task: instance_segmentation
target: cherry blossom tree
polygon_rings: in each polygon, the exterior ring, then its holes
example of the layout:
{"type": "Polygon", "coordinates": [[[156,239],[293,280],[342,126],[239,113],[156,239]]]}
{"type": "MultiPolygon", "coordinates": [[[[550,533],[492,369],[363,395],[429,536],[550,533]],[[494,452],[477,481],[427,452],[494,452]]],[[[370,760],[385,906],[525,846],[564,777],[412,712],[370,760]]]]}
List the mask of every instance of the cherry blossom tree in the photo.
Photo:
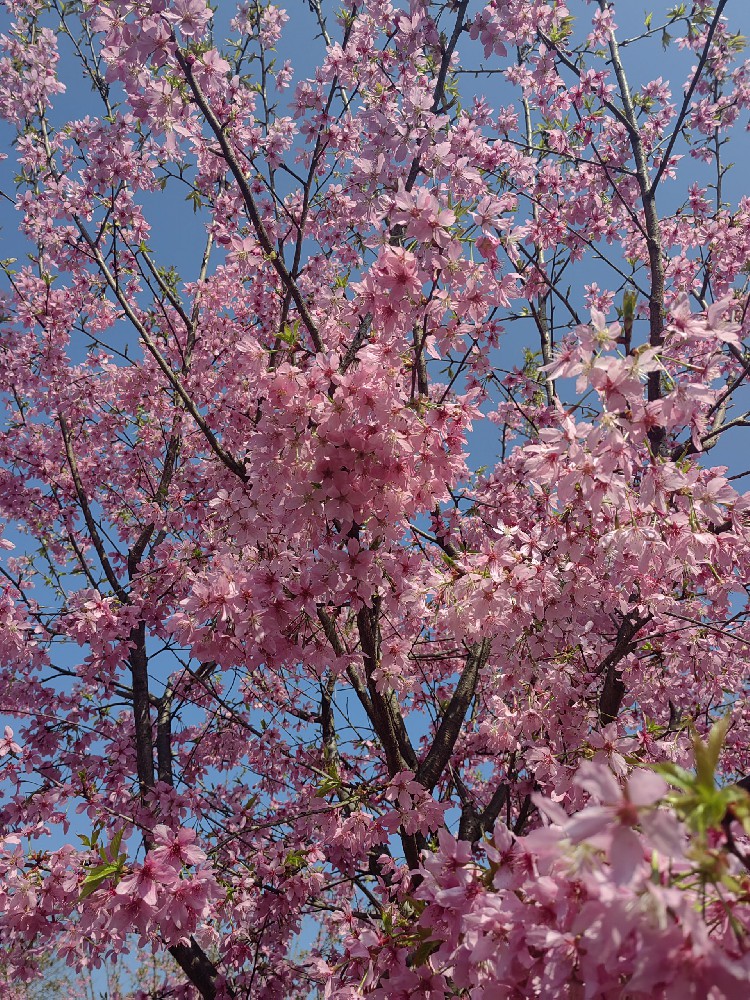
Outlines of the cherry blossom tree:
{"type": "Polygon", "coordinates": [[[345,0],[340,10],[318,0],[285,11],[262,0],[209,7],[204,0],[5,0],[0,62],[5,227],[17,227],[0,300],[0,548],[0,965],[8,983],[32,982],[52,952],[80,974],[144,948],[174,963],[163,995],[188,998],[747,997],[750,982],[750,720],[749,702],[750,494],[742,494],[747,354],[750,200],[738,197],[729,156],[742,158],[750,88],[737,2],[694,0],[639,18],[624,0],[345,0]],[[318,64],[297,74],[289,51],[318,64]]]}

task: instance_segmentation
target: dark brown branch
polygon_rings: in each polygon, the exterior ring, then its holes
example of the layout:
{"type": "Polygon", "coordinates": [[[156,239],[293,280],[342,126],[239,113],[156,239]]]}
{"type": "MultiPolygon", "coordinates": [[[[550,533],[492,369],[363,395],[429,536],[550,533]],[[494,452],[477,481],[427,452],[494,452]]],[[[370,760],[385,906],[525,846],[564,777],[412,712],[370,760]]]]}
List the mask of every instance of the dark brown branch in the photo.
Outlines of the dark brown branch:
{"type": "Polygon", "coordinates": [[[686,93],[671,136],[659,167],[650,186],[650,193],[653,195],[664,172],[668,167],[668,163],[676,142],[685,120],[693,94],[698,83],[702,78],[713,38],[727,0],[719,0],[706,39],[702,52],[689,87],[686,93]]]}
{"type": "Polygon", "coordinates": [[[296,283],[288,271],[284,262],[271,241],[259,212],[243,169],[228,139],[226,129],[217,118],[194,75],[190,58],[180,48],[173,36],[175,43],[175,57],[195,98],[196,103],[216,138],[228,167],[236,181],[244,202],[249,217],[263,252],[277,273],[285,290],[291,294],[316,351],[323,352],[323,344],[320,334],[307,305],[296,283]]]}
{"type": "Polygon", "coordinates": [[[392,691],[382,694],[378,689],[374,676],[379,664],[378,620],[379,614],[379,603],[376,599],[372,608],[362,608],[357,614],[357,623],[362,651],[368,691],[373,713],[371,720],[383,746],[390,776],[406,769],[417,770],[418,759],[409,739],[401,714],[392,691]]]}
{"type": "MultiPolygon", "coordinates": [[[[445,85],[453,54],[463,28],[469,0],[460,0],[457,11],[453,31],[449,40],[443,52],[436,82],[431,110],[433,114],[437,113],[444,98],[445,92],[445,85]]],[[[405,191],[410,192],[415,184],[421,165],[421,157],[419,153],[413,160],[410,169],[405,185],[405,191]]]]}
{"type": "Polygon", "coordinates": [[[480,817],[480,833],[490,830],[494,825],[502,809],[508,800],[510,790],[508,785],[503,782],[498,786],[480,817]]]}
{"type": "MultiPolygon", "coordinates": [[[[170,484],[173,477],[182,441],[179,431],[181,420],[181,414],[177,413],[174,418],[171,435],[168,444],[159,483],[154,495],[154,502],[161,504],[166,500],[170,484]]],[[[144,527],[129,552],[127,562],[129,580],[134,578],[146,548],[154,533],[154,524],[150,523],[144,527]]]]}
{"type": "MultiPolygon", "coordinates": [[[[175,959],[191,982],[199,992],[203,1000],[214,1000],[217,993],[216,982],[219,975],[218,970],[195,940],[191,936],[189,945],[182,942],[169,947],[169,952],[175,959]]],[[[230,990],[230,995],[234,995],[230,990]]]]}
{"type": "Polygon", "coordinates": [[[458,777],[454,775],[454,782],[462,800],[462,809],[458,833],[458,839],[465,840],[475,843],[480,840],[484,833],[492,828],[500,812],[508,800],[509,792],[509,785],[503,781],[497,787],[485,809],[480,814],[468,796],[468,791],[458,777]]]}
{"type": "MultiPolygon", "coordinates": [[[[184,309],[181,300],[164,279],[148,253],[142,248],[135,249],[128,247],[136,260],[139,254],[144,261],[150,273],[156,282],[161,293],[172,306],[179,316],[188,331],[191,329],[191,321],[184,309]]],[[[142,268],[138,268],[145,279],[142,268]]],[[[167,312],[162,307],[165,317],[167,312]]]]}
{"type": "Polygon", "coordinates": [[[626,693],[626,688],[618,668],[621,662],[634,648],[633,639],[642,626],[648,623],[654,617],[650,614],[640,618],[626,617],[619,628],[616,645],[599,666],[596,673],[605,675],[604,683],[599,699],[599,716],[601,723],[605,725],[616,720],[626,693]]]}
{"type": "MultiPolygon", "coordinates": [[[[639,187],[643,208],[651,287],[649,298],[649,344],[653,347],[661,346],[663,338],[663,322],[665,283],[662,243],[654,190],[649,180],[648,163],[640,132],[627,78],[622,63],[616,38],[611,34],[609,45],[611,61],[617,81],[623,108],[619,108],[611,100],[605,99],[601,102],[627,129],[636,168],[635,172],[639,187]]],[[[581,68],[553,41],[540,31],[538,36],[558,57],[563,64],[580,78],[582,74],[581,68]]],[[[649,401],[655,401],[661,398],[661,373],[657,371],[648,374],[647,393],[649,401]]],[[[664,428],[656,426],[648,432],[653,453],[657,455],[662,452],[666,436],[664,428]]],[[[607,0],[599,0],[599,6],[603,11],[607,9],[607,0]]]]}
{"type": "Polygon", "coordinates": [[[517,836],[521,836],[529,818],[536,808],[533,803],[529,793],[524,798],[519,815],[513,827],[513,833],[517,836]]]}
{"type": "MultiPolygon", "coordinates": [[[[390,689],[384,694],[378,689],[375,674],[380,662],[379,622],[380,600],[375,596],[372,608],[363,607],[357,614],[357,623],[364,664],[364,669],[372,712],[371,721],[385,753],[387,770],[390,776],[408,769],[416,772],[418,760],[410,740],[394,693],[390,689]]],[[[405,858],[411,870],[419,869],[420,851],[424,846],[424,840],[421,835],[408,834],[402,827],[399,832],[405,858]]]]}
{"type": "MultiPolygon", "coordinates": [[[[611,60],[618,83],[630,140],[643,207],[651,286],[649,298],[649,345],[655,347],[662,345],[665,284],[663,253],[660,227],[655,198],[655,187],[649,183],[648,164],[625,71],[621,61],[617,41],[611,33],[609,45],[611,60]]],[[[648,401],[655,401],[661,398],[661,371],[649,372],[647,387],[648,401]]],[[[658,455],[663,450],[666,434],[663,427],[654,427],[648,433],[654,455],[658,455]]],[[[599,6],[603,11],[607,9],[606,0],[599,0],[599,6]]]]}
{"type": "Polygon", "coordinates": [[[145,623],[141,622],[131,630],[129,638],[131,647],[128,657],[132,680],[132,695],[135,731],[135,741],[137,773],[142,797],[154,786],[154,756],[153,739],[150,712],[150,702],[145,623]]]}
{"type": "Polygon", "coordinates": [[[372,314],[368,312],[360,319],[357,330],[340,364],[340,371],[345,374],[356,360],[359,351],[362,347],[368,341],[372,323],[372,314]]]}
{"type": "Polygon", "coordinates": [[[96,551],[106,577],[113,591],[119,600],[124,604],[130,602],[127,593],[120,583],[113,569],[109,560],[95,520],[94,520],[81,478],[72,444],[72,439],[67,421],[63,415],[59,413],[58,420],[62,434],[66,457],[73,481],[79,505],[86,524],[89,536],[96,551]]]}
{"type": "MultiPolygon", "coordinates": [[[[133,687],[132,693],[135,723],[137,770],[141,795],[154,788],[154,750],[151,723],[145,625],[142,621],[130,634],[132,647],[129,657],[133,687]]],[[[204,1000],[214,1000],[217,992],[216,983],[220,972],[197,942],[191,937],[188,945],[183,941],[168,947],[170,953],[204,1000]]],[[[159,780],[173,785],[171,745],[171,689],[168,687],[158,706],[157,726],[158,770],[159,780]]],[[[143,838],[147,850],[153,845],[150,836],[146,833],[143,838]]],[[[225,987],[230,997],[235,995],[229,987],[225,987]]]]}
{"type": "MultiPolygon", "coordinates": [[[[318,608],[317,614],[325,635],[337,656],[344,657],[347,652],[337,633],[335,623],[328,613],[322,608],[318,608]]],[[[365,686],[353,667],[349,666],[347,670],[347,674],[354,690],[368,717],[372,722],[373,714],[373,708],[365,686]]]]}
{"type": "Polygon", "coordinates": [[[156,746],[157,756],[157,770],[159,781],[171,786],[174,784],[172,746],[172,709],[173,689],[170,682],[168,683],[163,695],[158,701],[157,714],[156,746]]]}
{"type": "Polygon", "coordinates": [[[427,333],[425,320],[425,330],[421,337],[416,324],[413,330],[414,364],[414,371],[416,375],[416,386],[418,394],[420,398],[426,398],[429,393],[429,387],[426,362],[424,354],[424,349],[427,333]]]}
{"type": "Polygon", "coordinates": [[[127,318],[132,324],[146,348],[152,356],[181,400],[184,406],[203,434],[212,450],[222,463],[244,482],[248,479],[243,463],[237,460],[223,448],[176,374],[161,353],[120,287],[119,283],[110,270],[96,243],[79,220],[75,219],[76,224],[84,240],[89,247],[100,272],[120,304],[127,318]]]}
{"type": "Polygon", "coordinates": [[[451,699],[445,711],[429,752],[417,770],[416,779],[429,791],[433,790],[449,762],[470,704],[474,697],[479,675],[489,656],[492,640],[485,639],[470,646],[464,669],[451,699]]]}
{"type": "Polygon", "coordinates": [[[321,680],[320,686],[321,692],[321,697],[319,719],[321,727],[323,754],[326,765],[335,767],[337,770],[340,761],[333,709],[333,695],[336,684],[336,674],[331,674],[326,681],[321,680]]]}

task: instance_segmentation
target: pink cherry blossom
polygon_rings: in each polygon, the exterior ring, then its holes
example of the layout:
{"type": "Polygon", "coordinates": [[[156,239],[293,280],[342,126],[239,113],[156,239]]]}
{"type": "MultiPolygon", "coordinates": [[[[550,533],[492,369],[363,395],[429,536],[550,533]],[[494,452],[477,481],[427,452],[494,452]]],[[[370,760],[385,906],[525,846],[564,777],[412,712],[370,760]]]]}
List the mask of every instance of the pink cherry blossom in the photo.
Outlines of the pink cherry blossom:
{"type": "Polygon", "coordinates": [[[0,740],[0,758],[9,754],[21,754],[21,747],[14,739],[13,729],[9,726],[5,726],[3,736],[0,740]]]}
{"type": "Polygon", "coordinates": [[[172,865],[166,863],[167,859],[163,856],[159,857],[154,852],[150,852],[144,860],[143,864],[137,867],[131,875],[121,880],[116,889],[117,894],[134,898],[139,898],[148,906],[155,906],[162,892],[175,884],[176,874],[172,865]]]}
{"type": "Polygon", "coordinates": [[[160,862],[173,865],[178,872],[183,865],[193,866],[200,864],[207,859],[205,852],[196,844],[197,836],[194,830],[183,828],[178,829],[175,835],[165,824],[158,824],[153,831],[154,840],[157,845],[150,853],[150,857],[160,862]]]}
{"type": "Polygon", "coordinates": [[[750,502],[745,454],[750,203],[735,183],[745,157],[750,88],[736,4],[657,5],[646,25],[629,25],[626,3],[534,0],[360,0],[348,4],[243,2],[225,17],[202,0],[7,0],[0,45],[1,178],[5,251],[0,272],[0,738],[0,969],[13,992],[64,959],[76,981],[143,948],[165,973],[164,995],[267,998],[746,997],[750,980],[748,895],[750,738],[750,502]]]}

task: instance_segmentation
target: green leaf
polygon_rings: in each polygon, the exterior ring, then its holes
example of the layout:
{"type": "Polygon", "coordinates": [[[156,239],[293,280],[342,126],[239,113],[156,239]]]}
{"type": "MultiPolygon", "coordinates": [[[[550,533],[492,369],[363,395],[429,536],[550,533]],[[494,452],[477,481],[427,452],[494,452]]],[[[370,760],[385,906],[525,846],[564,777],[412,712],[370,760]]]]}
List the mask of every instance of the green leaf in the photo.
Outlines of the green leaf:
{"type": "Polygon", "coordinates": [[[292,850],[285,856],[285,868],[289,869],[294,872],[298,872],[307,866],[307,857],[303,850],[292,850]]]}
{"type": "Polygon", "coordinates": [[[750,832],[750,793],[736,784],[724,790],[726,794],[728,807],[731,815],[741,823],[744,828],[746,833],[750,832]]]}
{"type": "Polygon", "coordinates": [[[556,44],[563,42],[569,37],[572,32],[575,19],[571,14],[563,18],[558,27],[553,28],[550,32],[550,40],[556,44]]]}
{"type": "Polygon", "coordinates": [[[124,831],[124,827],[118,830],[113,837],[110,843],[109,852],[111,858],[115,858],[119,855],[119,851],[124,831]]]}
{"type": "MultiPolygon", "coordinates": [[[[99,837],[102,831],[102,827],[98,825],[93,828],[90,836],[83,834],[78,834],[78,837],[86,847],[92,850],[98,850],[98,843],[99,837]]],[[[79,772],[79,777],[84,778],[85,776],[85,772],[79,772]]]]}
{"type": "Polygon", "coordinates": [[[107,862],[90,869],[82,884],[79,896],[79,902],[89,896],[94,892],[108,879],[119,873],[121,869],[121,863],[119,862],[107,862]]]}
{"type": "Polygon", "coordinates": [[[454,569],[457,567],[456,560],[449,555],[445,552],[441,550],[440,556],[442,560],[449,568],[454,569]]]}
{"type": "Polygon", "coordinates": [[[744,50],[747,44],[747,37],[739,33],[737,33],[729,37],[728,44],[729,49],[735,52],[740,52],[744,50]]]}
{"type": "Polygon", "coordinates": [[[323,798],[336,791],[341,787],[341,782],[337,779],[331,777],[321,780],[320,785],[316,788],[315,793],[317,797],[323,798]]]}
{"type": "Polygon", "coordinates": [[[279,339],[291,347],[297,346],[299,339],[299,334],[301,323],[299,319],[290,324],[286,323],[279,332],[279,339]]]}
{"type": "Polygon", "coordinates": [[[414,968],[418,968],[426,963],[427,959],[437,950],[440,944],[438,941],[428,939],[422,942],[416,950],[412,954],[410,958],[410,965],[414,968]]]}
{"type": "Polygon", "coordinates": [[[638,297],[636,292],[628,289],[623,296],[623,302],[622,309],[623,317],[627,322],[628,320],[632,323],[635,313],[638,297]]]}
{"type": "Polygon", "coordinates": [[[327,776],[323,778],[316,790],[317,797],[324,797],[338,790],[342,787],[342,780],[337,768],[336,763],[333,761],[327,765],[327,776]]]}
{"type": "Polygon", "coordinates": [[[698,783],[707,789],[715,789],[715,775],[721,752],[730,724],[731,718],[727,715],[713,726],[705,743],[700,738],[697,733],[693,732],[692,740],[696,766],[696,772],[698,783]]]}
{"type": "Polygon", "coordinates": [[[650,765],[653,770],[661,775],[673,786],[687,791],[692,790],[695,784],[695,776],[690,772],[671,762],[655,764],[650,765]]]}
{"type": "Polygon", "coordinates": [[[692,735],[695,769],[694,774],[670,762],[652,765],[653,769],[662,775],[674,787],[681,791],[670,794],[669,800],[676,813],[700,839],[694,846],[698,849],[710,830],[719,830],[730,807],[738,819],[744,824],[746,820],[750,823],[750,796],[743,797],[743,790],[737,786],[717,787],[716,775],[720,757],[730,723],[730,717],[726,716],[713,726],[705,743],[693,729],[692,735]]]}

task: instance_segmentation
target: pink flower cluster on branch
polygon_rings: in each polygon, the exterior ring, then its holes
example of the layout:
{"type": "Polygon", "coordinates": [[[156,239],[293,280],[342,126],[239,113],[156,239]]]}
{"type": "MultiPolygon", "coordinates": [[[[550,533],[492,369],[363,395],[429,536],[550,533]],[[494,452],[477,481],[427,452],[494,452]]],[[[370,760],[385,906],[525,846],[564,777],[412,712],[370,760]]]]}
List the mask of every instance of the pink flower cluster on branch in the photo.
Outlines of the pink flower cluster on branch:
{"type": "Polygon", "coordinates": [[[749,200],[737,192],[727,155],[748,121],[750,72],[728,0],[661,6],[642,22],[626,3],[531,0],[348,0],[337,12],[324,0],[283,9],[263,0],[214,9],[202,0],[4,0],[0,49],[1,199],[15,243],[0,269],[0,975],[16,983],[44,974],[54,953],[78,976],[124,958],[134,942],[170,963],[169,989],[188,999],[350,997],[745,997],[748,984],[750,558],[750,505],[741,450],[747,427],[749,200]],[[308,41],[315,69],[301,76],[290,57],[294,38],[308,41]]]}
{"type": "Polygon", "coordinates": [[[396,930],[392,942],[361,936],[349,943],[351,960],[361,978],[361,993],[333,989],[331,997],[451,996],[571,996],[700,997],[716,994],[740,1000],[750,978],[746,906],[727,906],[725,895],[733,887],[745,895],[748,875],[734,859],[689,842],[685,827],[664,801],[668,784],[656,773],[635,769],[622,789],[606,766],[584,762],[575,783],[591,794],[590,804],[569,818],[557,803],[537,796],[537,805],[550,822],[523,836],[515,836],[501,821],[477,853],[442,829],[435,850],[426,857],[424,879],[414,894],[415,921],[396,930]]]}

